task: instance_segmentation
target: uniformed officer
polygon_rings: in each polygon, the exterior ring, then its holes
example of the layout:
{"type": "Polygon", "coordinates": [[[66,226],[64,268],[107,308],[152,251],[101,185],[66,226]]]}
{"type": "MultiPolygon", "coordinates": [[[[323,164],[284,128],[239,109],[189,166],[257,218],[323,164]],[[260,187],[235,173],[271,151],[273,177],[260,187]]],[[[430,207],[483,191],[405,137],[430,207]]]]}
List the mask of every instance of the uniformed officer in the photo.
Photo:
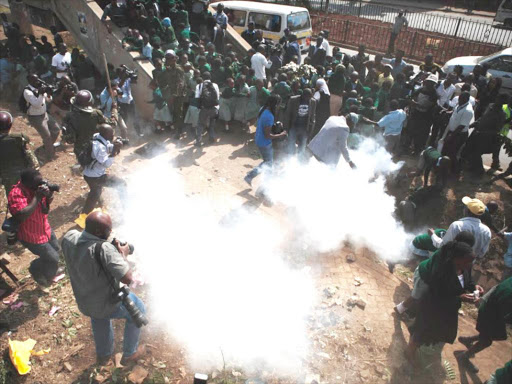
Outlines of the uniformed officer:
{"type": "Polygon", "coordinates": [[[30,141],[24,134],[9,133],[13,123],[13,117],[8,111],[0,111],[0,182],[8,195],[13,185],[17,183],[20,177],[20,173],[23,169],[30,168],[39,169],[39,164],[37,159],[31,150],[28,145],[30,141]]]}
{"type": "Polygon", "coordinates": [[[74,142],[74,152],[77,157],[86,145],[92,138],[95,133],[99,132],[98,127],[101,124],[107,124],[115,126],[118,120],[117,105],[115,102],[112,103],[111,118],[106,118],[100,110],[92,108],[94,99],[90,91],[86,90],[81,90],[75,96],[71,98],[71,110],[64,119],[64,125],[66,129],[64,136],[67,142],[74,142]]]}
{"type": "Polygon", "coordinates": [[[177,57],[174,51],[168,50],[165,56],[165,69],[159,78],[160,86],[164,99],[167,101],[168,107],[176,126],[177,131],[175,135],[175,139],[179,140],[181,136],[183,128],[183,106],[187,93],[185,74],[181,66],[177,64],[177,57]]]}

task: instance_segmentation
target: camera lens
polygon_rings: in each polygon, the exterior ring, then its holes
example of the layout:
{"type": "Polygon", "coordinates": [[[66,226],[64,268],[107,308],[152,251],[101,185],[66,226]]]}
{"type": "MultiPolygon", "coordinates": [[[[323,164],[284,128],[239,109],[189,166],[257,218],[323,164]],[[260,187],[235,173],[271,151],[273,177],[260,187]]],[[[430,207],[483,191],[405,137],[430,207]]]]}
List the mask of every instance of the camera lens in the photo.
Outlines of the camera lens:
{"type": "Polygon", "coordinates": [[[143,326],[148,324],[148,322],[147,318],[144,313],[143,314],[130,298],[129,296],[124,296],[123,301],[122,299],[123,304],[130,315],[137,328],[141,328],[143,326]]]}

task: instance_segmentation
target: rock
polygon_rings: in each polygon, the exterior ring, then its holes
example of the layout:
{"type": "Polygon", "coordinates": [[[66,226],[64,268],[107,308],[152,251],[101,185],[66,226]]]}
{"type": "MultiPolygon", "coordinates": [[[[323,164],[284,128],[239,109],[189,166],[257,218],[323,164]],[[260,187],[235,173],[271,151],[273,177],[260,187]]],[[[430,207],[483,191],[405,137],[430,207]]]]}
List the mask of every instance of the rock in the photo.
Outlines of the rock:
{"type": "Polygon", "coordinates": [[[148,371],[142,367],[138,365],[136,365],[128,376],[128,379],[131,383],[136,384],[142,384],[145,379],[148,375],[148,371]]]}
{"type": "Polygon", "coordinates": [[[364,379],[366,379],[370,377],[370,373],[368,369],[367,369],[360,371],[360,376],[364,379]]]}
{"type": "Polygon", "coordinates": [[[71,173],[76,176],[80,176],[81,174],[81,168],[80,164],[76,164],[70,167],[72,172],[71,173]]]}
{"type": "Polygon", "coordinates": [[[332,286],[325,288],[323,291],[325,297],[328,298],[332,298],[336,292],[337,291],[337,287],[332,286]]]}
{"type": "Polygon", "coordinates": [[[355,286],[359,286],[362,285],[363,282],[361,278],[359,277],[355,277],[355,279],[353,280],[355,280],[354,284],[355,286]]]}
{"type": "Polygon", "coordinates": [[[356,303],[357,306],[364,310],[367,304],[363,299],[359,298],[356,303]]]}
{"type": "Polygon", "coordinates": [[[365,301],[357,296],[354,295],[348,299],[347,304],[350,307],[358,306],[360,308],[364,310],[367,304],[365,301]]]}
{"type": "Polygon", "coordinates": [[[72,372],[73,368],[71,364],[68,362],[64,362],[64,364],[63,364],[65,369],[69,372],[72,372]]]}
{"type": "Polygon", "coordinates": [[[351,263],[356,261],[356,258],[354,254],[348,254],[346,257],[347,262],[351,263]]]}

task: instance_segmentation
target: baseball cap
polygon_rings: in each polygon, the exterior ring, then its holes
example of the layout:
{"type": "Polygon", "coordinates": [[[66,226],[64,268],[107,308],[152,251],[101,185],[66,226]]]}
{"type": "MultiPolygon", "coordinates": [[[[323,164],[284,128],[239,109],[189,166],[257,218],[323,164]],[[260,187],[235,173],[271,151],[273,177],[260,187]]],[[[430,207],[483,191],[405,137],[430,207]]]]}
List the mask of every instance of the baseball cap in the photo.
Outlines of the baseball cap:
{"type": "Polygon", "coordinates": [[[475,215],[480,216],[484,214],[486,209],[486,206],[481,200],[477,199],[473,199],[467,196],[466,196],[462,198],[462,202],[466,205],[470,212],[474,214],[475,215]]]}

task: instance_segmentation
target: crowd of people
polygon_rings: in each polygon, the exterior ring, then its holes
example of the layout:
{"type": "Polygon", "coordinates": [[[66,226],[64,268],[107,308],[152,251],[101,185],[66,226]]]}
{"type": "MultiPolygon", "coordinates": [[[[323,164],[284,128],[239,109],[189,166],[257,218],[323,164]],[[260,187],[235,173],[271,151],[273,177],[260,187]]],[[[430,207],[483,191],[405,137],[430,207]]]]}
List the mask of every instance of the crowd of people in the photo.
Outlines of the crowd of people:
{"type": "MultiPolygon", "coordinates": [[[[512,101],[501,89],[501,79],[492,77],[485,66],[476,65],[468,75],[459,67],[446,74],[429,54],[418,72],[404,60],[404,52],[394,50],[394,41],[407,21],[400,19],[389,48],[394,57],[388,62],[381,54],[370,58],[363,44],[353,57],[330,45],[328,31],[321,31],[306,53],[302,52],[296,36],[287,29],[279,42],[270,41],[251,21],[241,37],[252,47],[241,54],[228,41],[225,33],[233,15],[221,3],[210,13],[206,1],[111,0],[99,2],[104,10],[102,21],[110,33],[114,24],[123,31],[122,45],[126,50],[139,53],[134,59],[152,62],[154,67],[151,84],[154,133],[171,132],[175,140],[192,137],[195,147],[202,147],[205,130],[210,144],[218,141],[217,131],[242,130],[249,134],[251,125],[256,124],[255,141],[264,162],[247,174],[245,180],[250,186],[257,174],[272,170],[275,152],[305,160],[311,157],[335,168],[342,156],[353,169],[357,168],[349,153],[367,136],[381,142],[394,157],[415,156],[427,190],[432,172],[436,177],[431,189],[441,193],[449,181],[457,181],[461,175],[479,177],[484,173],[482,154],[493,154],[492,169],[500,169],[500,152],[503,145],[510,149],[509,131],[512,101]]],[[[65,235],[62,249],[79,309],[91,318],[98,360],[103,363],[111,356],[113,343],[111,318],[126,318],[124,361],[135,360],[143,351],[138,345],[139,331],[121,304],[113,305],[102,291],[109,285],[109,274],[126,284],[131,281],[126,244],[106,242],[113,227],[109,215],[92,211],[101,201],[102,188],[112,186],[124,196],[125,182],[107,171],[124,145],[129,145],[131,137],[147,135],[131,90],[137,83],[137,74],[127,66],[109,66],[108,76],[103,77],[85,54],[75,47],[70,53],[61,35],[52,27],[53,45],[44,37],[24,36],[17,25],[1,15],[7,42],[0,44],[0,93],[18,102],[21,111],[42,138],[44,151],[36,158],[29,148],[26,136],[10,134],[14,114],[0,111],[0,176],[8,195],[9,210],[17,224],[15,238],[38,257],[29,269],[38,284],[49,285],[63,272],[57,267],[61,250],[47,218],[56,188],[44,180],[38,170],[39,163],[52,162],[63,140],[71,144],[90,190],[82,211],[86,220],[85,232],[71,231],[65,235]]],[[[412,296],[394,308],[399,315],[416,310],[407,356],[412,362],[417,346],[441,341],[453,343],[457,333],[457,314],[461,301],[481,303],[477,328],[479,336],[460,339],[469,349],[456,357],[473,371],[478,370],[468,358],[491,344],[493,340],[503,340],[503,324],[512,322],[512,248],[511,233],[495,229],[490,218],[497,205],[466,197],[463,202],[467,208],[465,217],[451,224],[447,230],[437,229],[415,239],[412,252],[426,258],[415,272],[412,296]],[[473,261],[486,255],[492,234],[489,227],[509,243],[503,282],[487,294],[470,280],[473,261]]],[[[131,293],[134,305],[144,313],[144,303],[131,293]]],[[[418,196],[412,196],[408,204],[416,206],[418,196]]],[[[512,174],[511,166],[499,178],[512,174]]]]}

